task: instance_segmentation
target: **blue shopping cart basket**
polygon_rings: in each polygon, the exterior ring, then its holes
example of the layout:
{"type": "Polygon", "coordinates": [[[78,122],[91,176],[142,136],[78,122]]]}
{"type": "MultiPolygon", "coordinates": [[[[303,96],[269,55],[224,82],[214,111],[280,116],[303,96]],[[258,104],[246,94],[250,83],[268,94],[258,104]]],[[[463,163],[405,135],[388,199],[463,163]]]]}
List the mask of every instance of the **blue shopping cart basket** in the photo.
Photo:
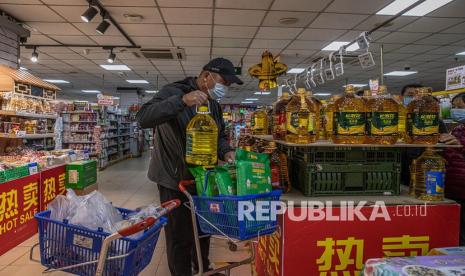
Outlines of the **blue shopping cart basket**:
{"type": "MultiPolygon", "coordinates": [[[[80,226],[72,225],[65,221],[61,222],[50,218],[51,211],[47,210],[36,214],[35,217],[38,221],[41,264],[51,269],[59,269],[61,268],[98,260],[103,241],[111,234],[100,231],[95,231],[80,226]]],[[[125,237],[112,241],[108,249],[108,253],[103,272],[103,275],[113,276],[120,275],[129,276],[136,275],[146,267],[151,261],[160,232],[168,220],[164,217],[160,217],[154,225],[146,230],[138,238],[125,237]]],[[[97,263],[65,269],[64,271],[78,275],[95,275],[97,263]]],[[[117,208],[124,217],[133,211],[121,208],[117,208]]]]}

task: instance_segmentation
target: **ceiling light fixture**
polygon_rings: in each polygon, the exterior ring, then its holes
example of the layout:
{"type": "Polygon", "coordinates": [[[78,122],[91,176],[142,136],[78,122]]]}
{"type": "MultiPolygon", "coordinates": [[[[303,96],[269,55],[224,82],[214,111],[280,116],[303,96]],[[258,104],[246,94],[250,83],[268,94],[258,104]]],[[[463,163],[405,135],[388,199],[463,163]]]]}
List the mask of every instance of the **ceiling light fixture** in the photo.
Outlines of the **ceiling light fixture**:
{"type": "Polygon", "coordinates": [[[396,0],[385,7],[376,13],[378,15],[395,15],[415,3],[419,1],[420,0],[396,0]]]}
{"type": "Polygon", "coordinates": [[[457,55],[465,55],[465,51],[461,52],[456,54],[457,55]]]}
{"type": "Polygon", "coordinates": [[[260,99],[256,98],[246,98],[245,101],[257,101],[260,99]]]}
{"type": "Polygon", "coordinates": [[[263,91],[258,91],[253,94],[258,95],[270,95],[271,93],[272,92],[266,91],[261,92],[263,91]]]}
{"type": "Polygon", "coordinates": [[[289,74],[298,74],[303,72],[304,70],[305,72],[305,68],[293,68],[288,71],[286,72],[289,74]]]}
{"type": "Polygon", "coordinates": [[[394,71],[384,74],[386,76],[407,76],[409,75],[416,74],[419,72],[417,71],[411,71],[407,70],[409,71],[394,71]]]}
{"type": "Polygon", "coordinates": [[[316,93],[312,95],[316,96],[329,96],[332,94],[330,93],[316,93]]]}
{"type": "Polygon", "coordinates": [[[126,80],[126,82],[133,84],[148,84],[149,82],[145,80],[126,80]]]}
{"type": "Polygon", "coordinates": [[[103,20],[98,26],[97,25],[96,32],[103,35],[109,27],[110,25],[110,23],[104,19],[103,20]]]}
{"type": "Polygon", "coordinates": [[[145,93],[153,94],[158,93],[158,90],[145,90],[145,93]]]}
{"type": "Polygon", "coordinates": [[[81,20],[87,23],[89,22],[97,15],[98,11],[95,7],[89,6],[89,7],[81,16],[81,20]]]}
{"type": "Polygon", "coordinates": [[[100,93],[100,90],[81,90],[82,92],[87,93],[100,93]]]}
{"type": "MultiPolygon", "coordinates": [[[[343,46],[347,45],[351,42],[336,41],[335,40],[321,50],[323,51],[336,51],[338,50],[343,46]]],[[[345,49],[348,51],[355,51],[359,49],[359,47],[357,43],[354,43],[345,49]]]]}
{"type": "Polygon", "coordinates": [[[38,53],[36,52],[36,48],[35,46],[32,54],[30,60],[35,63],[38,62],[38,53]]]}
{"type": "Polygon", "coordinates": [[[252,104],[255,102],[249,101],[242,101],[241,104],[252,104]]]}
{"type": "Polygon", "coordinates": [[[19,69],[25,71],[29,70],[28,69],[24,67],[20,67],[19,69]]]}
{"type": "Polygon", "coordinates": [[[368,84],[348,84],[343,86],[344,88],[349,85],[351,85],[356,88],[358,88],[368,86],[368,84]]]}
{"type": "Polygon", "coordinates": [[[427,0],[410,10],[403,14],[405,16],[423,16],[449,3],[454,0],[427,0]]]}
{"type": "Polygon", "coordinates": [[[69,81],[56,79],[42,79],[45,81],[51,83],[59,83],[63,84],[65,83],[69,83],[69,81]]]}
{"type": "Polygon", "coordinates": [[[103,64],[99,66],[107,70],[112,71],[131,71],[131,69],[126,65],[113,65],[103,64]]]}
{"type": "Polygon", "coordinates": [[[113,52],[113,47],[110,51],[109,58],[108,56],[107,62],[110,63],[114,63],[116,56],[113,52]]]}

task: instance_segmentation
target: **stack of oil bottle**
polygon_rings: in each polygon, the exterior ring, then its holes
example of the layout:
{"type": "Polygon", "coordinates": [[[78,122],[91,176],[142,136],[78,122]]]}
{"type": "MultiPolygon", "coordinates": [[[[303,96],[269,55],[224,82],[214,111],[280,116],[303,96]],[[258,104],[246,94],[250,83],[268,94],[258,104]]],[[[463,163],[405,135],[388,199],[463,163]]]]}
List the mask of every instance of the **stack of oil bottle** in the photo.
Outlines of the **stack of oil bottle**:
{"type": "MultiPolygon", "coordinates": [[[[335,144],[371,144],[394,145],[399,141],[411,144],[435,145],[439,140],[439,117],[440,112],[439,101],[432,95],[432,88],[417,88],[414,100],[404,107],[401,102],[395,100],[388,92],[386,86],[380,86],[376,91],[367,89],[362,97],[356,95],[354,87],[348,84],[345,89],[344,95],[332,97],[329,102],[325,105],[304,88],[299,88],[293,96],[285,92],[269,111],[261,107],[251,116],[251,132],[255,135],[261,135],[272,134],[275,140],[281,140],[293,144],[306,144],[313,143],[319,140],[330,140],[335,144]]],[[[411,168],[412,176],[410,186],[411,194],[422,200],[443,200],[445,163],[441,156],[434,151],[432,147],[427,147],[422,156],[415,161],[411,168]]]]}

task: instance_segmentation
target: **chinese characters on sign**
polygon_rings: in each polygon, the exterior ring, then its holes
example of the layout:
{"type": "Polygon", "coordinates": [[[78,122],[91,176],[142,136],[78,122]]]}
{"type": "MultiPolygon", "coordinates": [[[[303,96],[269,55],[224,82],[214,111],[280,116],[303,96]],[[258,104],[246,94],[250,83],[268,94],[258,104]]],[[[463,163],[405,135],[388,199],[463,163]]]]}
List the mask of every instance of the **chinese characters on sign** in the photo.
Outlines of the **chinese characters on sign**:
{"type": "Polygon", "coordinates": [[[274,234],[264,236],[259,239],[258,247],[259,257],[267,276],[280,276],[280,266],[281,244],[281,232],[279,228],[274,234]]]}
{"type": "Polygon", "coordinates": [[[332,238],[326,238],[325,240],[317,241],[317,246],[325,248],[322,254],[316,261],[321,276],[332,275],[338,275],[337,272],[343,272],[339,275],[351,275],[351,271],[354,271],[357,276],[363,266],[363,251],[364,241],[360,239],[356,239],[353,237],[349,237],[344,240],[335,240],[332,238]]]}
{"type": "Polygon", "coordinates": [[[65,182],[65,166],[61,166],[46,170],[41,172],[41,194],[40,192],[41,198],[41,210],[45,210],[48,204],[59,195],[63,195],[66,193],[65,182]]]}

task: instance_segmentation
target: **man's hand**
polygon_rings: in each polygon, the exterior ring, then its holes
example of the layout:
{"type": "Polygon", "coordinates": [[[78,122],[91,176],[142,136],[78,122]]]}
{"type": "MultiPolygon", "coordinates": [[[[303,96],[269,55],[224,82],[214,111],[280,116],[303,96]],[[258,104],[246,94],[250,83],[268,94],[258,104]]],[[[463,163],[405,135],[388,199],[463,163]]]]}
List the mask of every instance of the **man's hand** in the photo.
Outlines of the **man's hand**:
{"type": "Polygon", "coordinates": [[[460,143],[456,138],[456,137],[452,135],[447,133],[444,133],[440,135],[440,137],[439,142],[444,143],[448,145],[459,145],[460,143]]]}
{"type": "Polygon", "coordinates": [[[182,99],[186,105],[190,107],[196,105],[201,105],[207,101],[208,97],[209,96],[205,93],[199,90],[196,90],[184,95],[182,99]]]}
{"type": "Polygon", "coordinates": [[[229,163],[233,163],[235,160],[235,151],[229,151],[231,152],[227,152],[224,156],[225,161],[229,163]]]}

